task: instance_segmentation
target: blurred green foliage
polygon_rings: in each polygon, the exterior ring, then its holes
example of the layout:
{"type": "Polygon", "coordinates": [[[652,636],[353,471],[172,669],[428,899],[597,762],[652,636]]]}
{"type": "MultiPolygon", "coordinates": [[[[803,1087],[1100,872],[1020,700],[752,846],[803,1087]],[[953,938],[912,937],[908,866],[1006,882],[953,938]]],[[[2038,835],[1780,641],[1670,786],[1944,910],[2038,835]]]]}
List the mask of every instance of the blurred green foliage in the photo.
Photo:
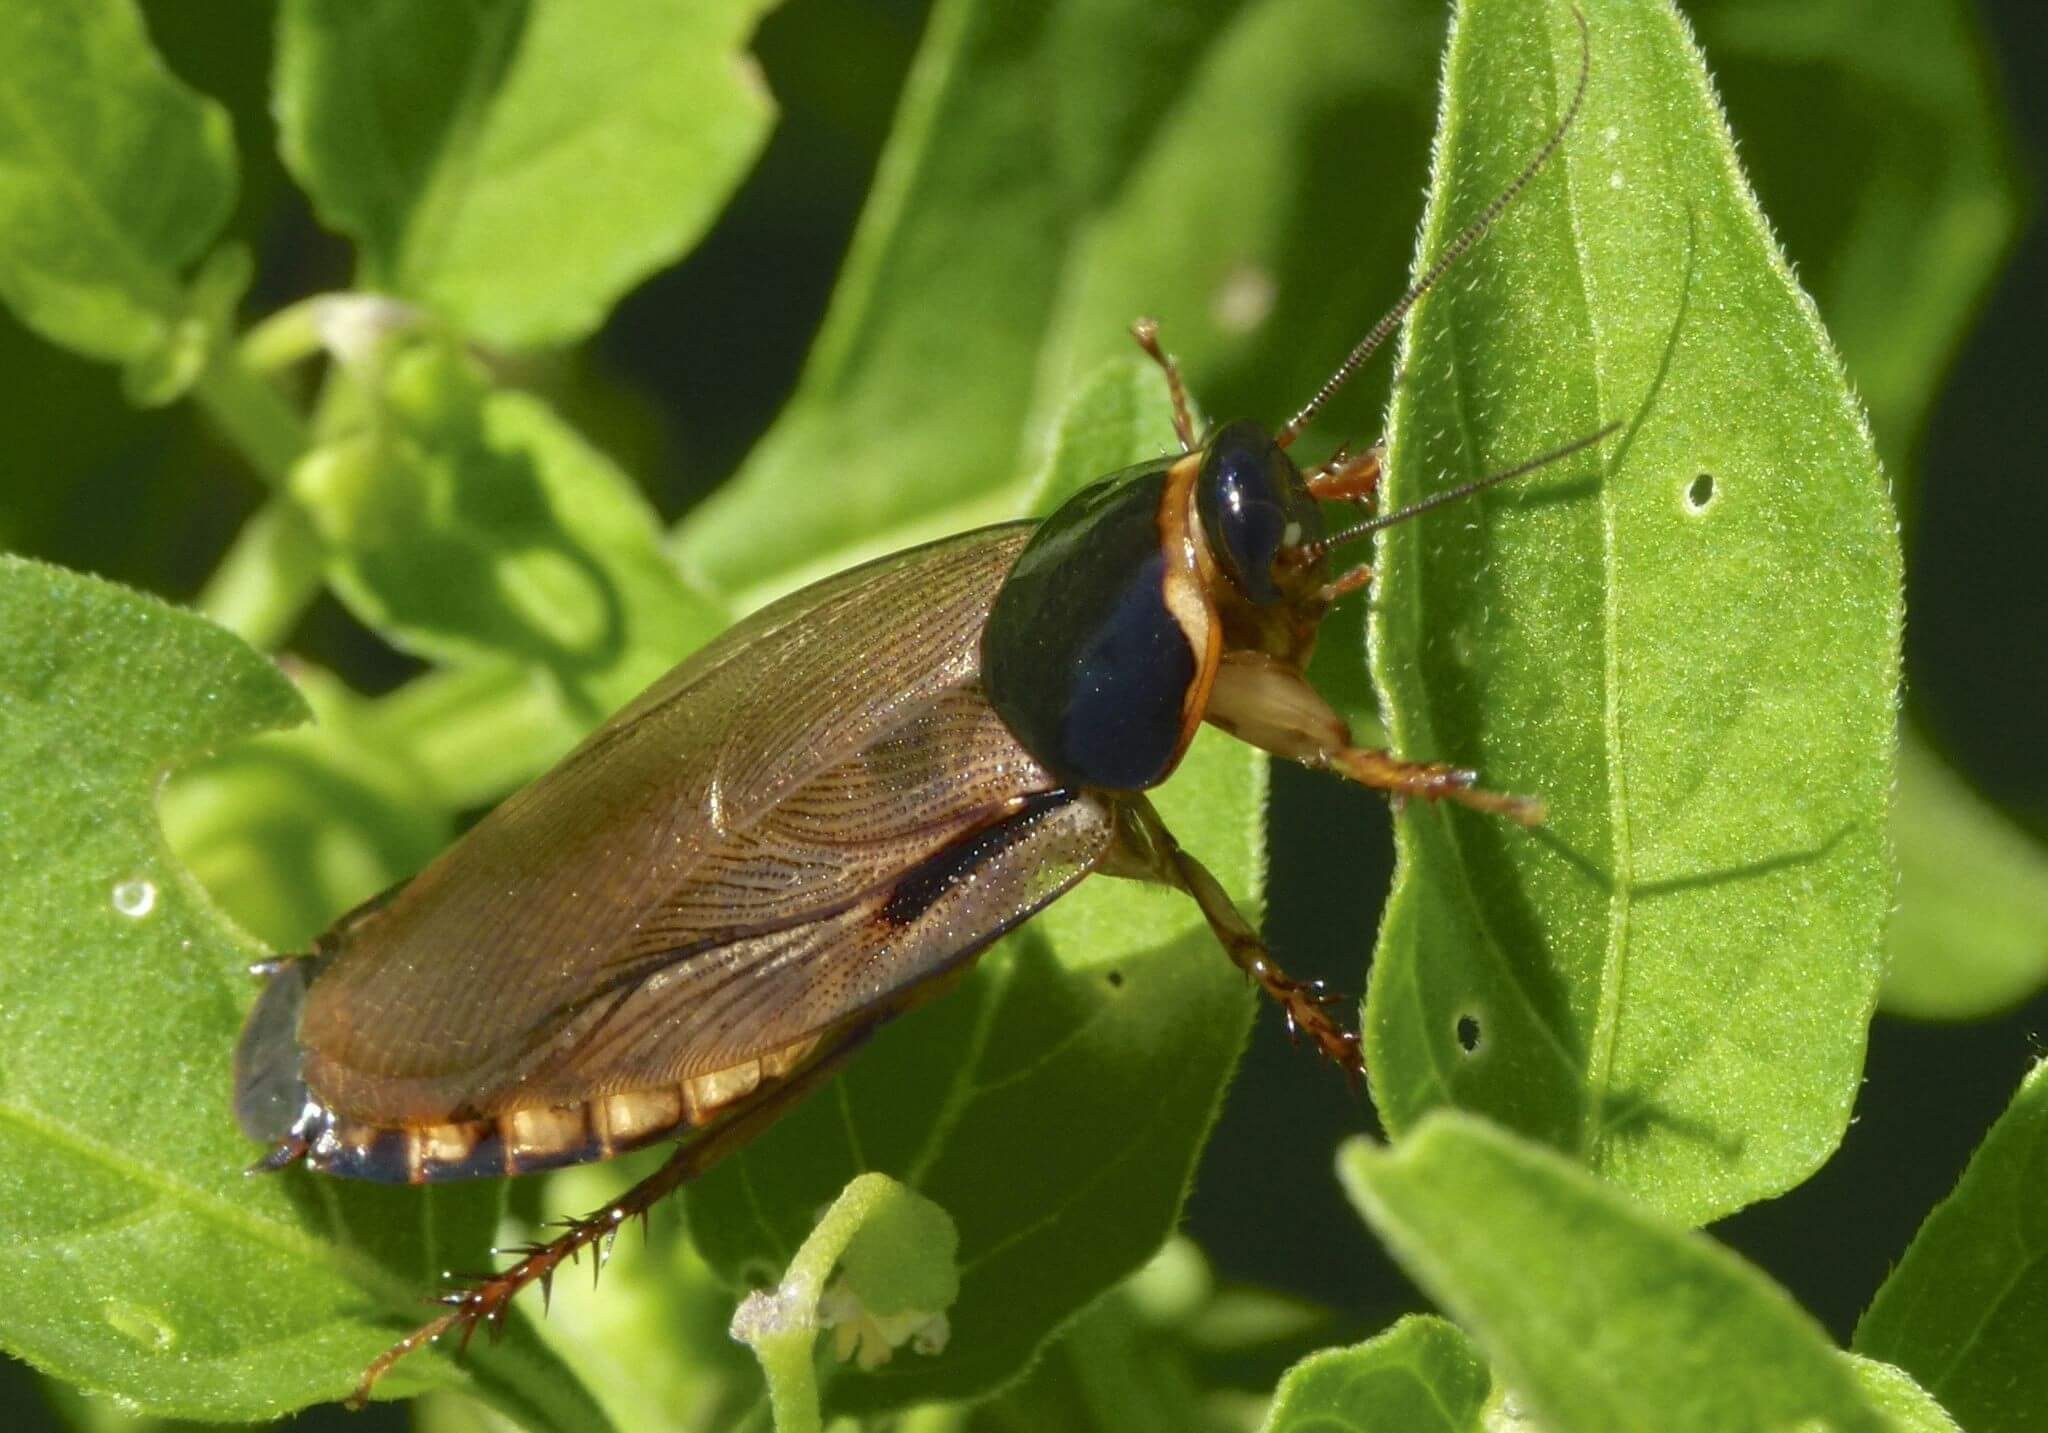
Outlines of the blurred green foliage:
{"type": "MultiPolygon", "coordinates": [[[[567,4],[18,0],[0,19],[0,366],[12,396],[0,546],[191,605],[281,660],[318,724],[232,742],[291,717],[291,690],[218,629],[146,599],[28,562],[1,569],[0,1189],[9,1244],[0,1347],[123,1403],[50,1395],[76,1425],[132,1427],[151,1414],[251,1418],[341,1394],[446,1262],[482,1261],[505,1190],[373,1191],[239,1182],[224,1068],[254,944],[297,949],[337,912],[408,872],[662,669],[769,594],[922,536],[1023,512],[1166,441],[1157,375],[1127,358],[1129,318],[1157,314],[1208,415],[1284,417],[1404,282],[1429,154],[1446,17],[1428,0],[1058,3],[567,4]]],[[[1628,406],[1655,353],[1600,360],[1550,323],[1569,296],[1600,336],[1664,321],[1646,294],[1683,267],[1710,335],[1657,373],[1683,423],[1623,440],[1643,467],[1820,472],[1854,495],[1838,510],[1807,486],[1701,566],[1651,544],[1636,569],[1587,573],[1564,528],[1466,543],[1419,523],[1385,610],[1475,616],[1469,641],[1378,652],[1402,740],[1427,731],[1569,803],[1571,731],[1531,706],[1570,644],[1505,645],[1488,612],[1543,610],[1546,570],[1579,572],[1593,605],[1665,613],[1625,661],[1656,673],[1674,745],[1751,758],[1693,773],[1714,819],[1667,841],[1769,869],[1811,828],[1859,832],[1785,868],[1777,903],[1710,881],[1649,970],[1576,918],[1521,947],[1574,974],[1601,1064],[1571,1061],[1567,1118],[1527,1089],[1427,1079],[1464,998],[1389,1002],[1456,969],[1459,944],[1391,926],[1373,998],[1417,1024],[1375,1051],[1375,1087],[1397,1129],[1449,1101],[1565,1146],[1664,1213],[1694,1219],[1787,1187],[1834,1147],[1856,1079],[1889,880],[1878,843],[1893,597],[1880,492],[1840,390],[1762,236],[1739,224],[1745,172],[1863,401],[1918,563],[1932,563],[1920,447],[1943,380],[2018,226],[2017,160],[1966,0],[1705,0],[1685,7],[1741,154],[1738,169],[1671,21],[1594,3],[1594,100],[1565,157],[1415,330],[1395,405],[1397,495],[1538,450],[1628,406]],[[1708,1048],[1722,1051],[1659,1128],[1610,1148],[1572,1133],[1708,1048]],[[1785,649],[1744,679],[1785,699],[1771,743],[1742,701],[1688,691],[1779,632],[1785,649]],[[1664,227],[1561,194],[1616,154],[1664,227]],[[1737,1148],[1738,1175],[1683,1167],[1672,1151],[1737,1148]],[[1797,578],[1857,574],[1800,611],[1797,578]]],[[[1334,1138],[1367,1118],[1304,1059],[1271,1076],[1268,1030],[1196,1177],[1250,1006],[1181,903],[1096,882],[1054,910],[945,1003],[884,1037],[842,1082],[656,1222],[652,1246],[467,1365],[422,1357],[390,1391],[462,1385],[528,1426],[766,1426],[758,1372],[721,1332],[741,1285],[780,1271],[849,1176],[879,1164],[934,1198],[961,1228],[955,1347],[866,1375],[826,1367],[827,1404],[909,1428],[1255,1427],[1286,1364],[1337,1343],[1288,1378],[1269,1426],[1357,1426],[1418,1395],[1445,1415],[1520,1393],[1559,1422],[1704,1388],[1624,1296],[1633,1279],[1696,1291],[1724,1355],[1703,1371],[1732,1399],[1882,1426],[1942,1426],[1910,1374],[1973,1427],[2016,1415],[1985,1389],[2043,1330],[2011,1303],[1975,1349],[1945,1350],[1928,1309],[1980,1309],[1992,1296],[1945,1271],[1988,1259],[2034,1117],[2026,1093],[1885,1291],[1847,1364],[1765,1275],[1495,1128],[1445,1121],[1346,1167],[1383,1238],[1464,1329],[1389,1317],[1412,1299],[1367,1249],[1329,1171],[1334,1138]],[[1497,1276],[1575,1238],[1600,1246],[1534,1310],[1497,1276]],[[1628,1337],[1644,1373],[1610,1390],[1572,1356],[1598,1337],[1628,1337]],[[1201,1253],[1166,1238],[1190,1181],[1201,1253]],[[1333,1303],[1327,1312],[1232,1286],[1246,1276],[1333,1303]]],[[[1981,1019],[2048,981],[2048,779],[2000,813],[1931,748],[1910,708],[1893,832],[1901,881],[1885,999],[1906,1014],[1981,1019]]],[[[1161,808],[1299,963],[1359,983],[1385,860],[1326,828],[1321,794],[1207,738],[1161,808]]],[[[1440,151],[1429,246],[1513,170],[1557,105],[1572,32],[1563,4],[1467,0],[1472,35],[1548,19],[1548,61],[1488,45],[1449,70],[1445,133],[1492,136],[1440,151]]],[[[1548,888],[1482,827],[1432,853],[1411,812],[1406,877],[1548,888]]],[[[1316,675],[1350,713],[1373,720],[1357,611],[1327,629],[1316,675]]],[[[514,1190],[512,1219],[581,1211],[622,1182],[609,1167],[514,1190]]],[[[1376,434],[1385,381],[1366,377],[1330,411],[1321,442],[1376,434]]],[[[1939,1105],[1950,1071],[1900,1074],[1967,1145],[1990,1114],[1939,1105]]],[[[424,1426],[485,1420],[444,1393],[419,1404],[424,1426]]],[[[1826,1243],[1841,1216],[1809,1208],[1786,1242],[1826,1243]]],[[[2018,1045],[2006,1042],[1975,1086],[2010,1093],[2018,1045]]],[[[1794,1292],[1862,1304],[1883,1271],[1844,1267],[1845,1293],[1794,1292]]],[[[1889,1215],[1892,1260],[1925,1203],[1889,1215]]],[[[1500,1069],[1527,1053],[1489,1024],[1500,1069]]]]}

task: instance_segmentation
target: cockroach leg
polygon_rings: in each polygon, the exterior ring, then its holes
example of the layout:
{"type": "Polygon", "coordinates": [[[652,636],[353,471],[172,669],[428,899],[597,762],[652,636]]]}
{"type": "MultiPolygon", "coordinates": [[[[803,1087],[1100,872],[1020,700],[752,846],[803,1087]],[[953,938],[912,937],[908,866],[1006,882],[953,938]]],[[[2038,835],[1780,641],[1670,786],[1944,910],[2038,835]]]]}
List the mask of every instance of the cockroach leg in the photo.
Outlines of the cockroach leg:
{"type": "Polygon", "coordinates": [[[1254,746],[1308,766],[1327,771],[1396,796],[1450,801],[1530,826],[1542,824],[1546,810],[1541,800],[1478,788],[1476,772],[1443,764],[1407,761],[1382,750],[1355,746],[1347,724],[1294,667],[1264,653],[1242,650],[1227,652],[1221,660],[1205,719],[1254,746]]]}
{"type": "Polygon", "coordinates": [[[1361,565],[1341,573],[1316,594],[1317,600],[1327,607],[1348,596],[1369,586],[1373,578],[1371,566],[1361,565]]]}
{"type": "Polygon", "coordinates": [[[755,1137],[840,1067],[894,1009],[827,1037],[823,1053],[776,1084],[763,1087],[718,1122],[688,1136],[663,1165],[609,1204],[587,1216],[558,1221],[559,1236],[503,1251],[521,1256],[511,1267],[492,1275],[459,1276],[467,1285],[437,1297],[447,1310],[399,1340],[366,1367],[346,1404],[358,1410],[367,1404],[377,1381],[401,1359],[452,1331],[458,1332],[460,1348],[466,1350],[478,1326],[488,1323],[494,1335],[501,1329],[512,1299],[527,1286],[539,1284],[546,1309],[553,1279],[564,1262],[578,1262],[584,1249],[592,1250],[594,1280],[618,1231],[636,1217],[644,1224],[655,1204],[755,1137]]]}
{"type": "Polygon", "coordinates": [[[1230,959],[1283,1010],[1291,1039],[1306,1036],[1356,1084],[1364,1076],[1360,1038],[1332,1013],[1333,1008],[1348,1005],[1349,1000],[1318,981],[1300,982],[1287,975],[1211,873],[1181,847],[1145,798],[1133,796],[1119,800],[1117,833],[1100,873],[1169,885],[1193,897],[1230,959]]]}
{"type": "Polygon", "coordinates": [[[1326,462],[1305,472],[1304,477],[1311,495],[1320,501],[1368,502],[1376,496],[1383,469],[1384,447],[1376,445],[1353,457],[1342,448],[1326,462]]]}
{"type": "Polygon", "coordinates": [[[1183,452],[1191,452],[1197,447],[1194,426],[1188,406],[1185,386],[1176,361],[1165,353],[1159,342],[1157,321],[1145,316],[1133,322],[1131,332],[1141,349],[1161,367],[1168,383],[1173,412],[1174,427],[1183,452]]]}

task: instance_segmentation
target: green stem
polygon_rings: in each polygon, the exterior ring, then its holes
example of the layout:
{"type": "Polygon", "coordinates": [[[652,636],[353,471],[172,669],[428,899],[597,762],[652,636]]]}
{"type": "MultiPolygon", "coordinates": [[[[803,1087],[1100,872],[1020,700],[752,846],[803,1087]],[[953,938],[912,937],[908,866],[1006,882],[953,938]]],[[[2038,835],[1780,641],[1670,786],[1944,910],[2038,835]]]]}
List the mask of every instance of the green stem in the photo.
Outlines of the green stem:
{"type": "Polygon", "coordinates": [[[814,1338],[812,1329],[802,1328],[765,1337],[753,1347],[768,1386],[776,1433],[821,1433],[820,1397],[815,1375],[814,1338]]]}
{"type": "Polygon", "coordinates": [[[265,652],[280,647],[320,589],[322,578],[322,546],[309,518],[286,491],[291,471],[310,445],[309,429],[284,396],[247,366],[232,349],[217,353],[194,389],[194,399],[264,479],[274,495],[242,529],[199,597],[199,609],[265,652]]]}
{"type": "Polygon", "coordinates": [[[272,651],[281,646],[319,590],[322,579],[321,543],[304,511],[287,497],[272,498],[245,524],[197,598],[197,609],[259,650],[272,651]]]}
{"type": "Polygon", "coordinates": [[[309,448],[309,429],[288,401],[270,383],[253,372],[231,349],[218,354],[196,386],[193,394],[199,404],[274,490],[283,491],[296,460],[309,448]]]}

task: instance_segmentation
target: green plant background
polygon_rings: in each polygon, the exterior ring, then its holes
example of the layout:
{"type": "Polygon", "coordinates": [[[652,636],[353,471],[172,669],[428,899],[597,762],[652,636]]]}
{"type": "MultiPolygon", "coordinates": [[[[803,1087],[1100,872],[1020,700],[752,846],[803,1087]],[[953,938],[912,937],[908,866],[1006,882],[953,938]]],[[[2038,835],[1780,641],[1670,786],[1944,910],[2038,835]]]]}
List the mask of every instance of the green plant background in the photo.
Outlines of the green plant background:
{"type": "MultiPolygon", "coordinates": [[[[2030,539],[2047,520],[2027,438],[2043,265],[2038,244],[2020,248],[1994,304],[1973,322],[2015,232],[2031,150],[2016,150],[1995,70],[2025,75],[2023,7],[1897,4],[1869,25],[1847,3],[1785,7],[1721,0],[1689,6],[1761,203],[1840,344],[1888,465],[1907,537],[1909,724],[1920,739],[1903,779],[1926,794],[1927,828],[1897,835],[1909,897],[1889,1002],[1901,1012],[1981,1016],[2037,989],[2048,944],[2048,765],[2036,743],[2048,633],[2030,539]],[[1943,970],[1975,961],[1973,1009],[1943,970]],[[1953,773],[1996,800],[1995,822],[1953,773]]],[[[517,372],[674,521],[742,472],[681,552],[686,572],[721,579],[720,555],[784,514],[774,495],[838,404],[868,415],[858,389],[946,337],[840,323],[802,372],[927,18],[921,5],[805,0],[767,14],[752,45],[780,116],[750,172],[744,135],[724,142],[737,189],[680,264],[654,263],[586,346],[530,361],[517,372]],[[770,428],[791,389],[814,400],[770,428]]],[[[1405,272],[1427,166],[1442,17],[1414,3],[1340,32],[1380,57],[1378,88],[1317,115],[1327,143],[1266,187],[1214,181],[1207,226],[1148,235],[1147,185],[1189,181],[1189,169],[1104,173],[1077,136],[1070,193],[990,185],[1013,202],[1100,208],[1062,292],[1059,312],[1000,314],[990,322],[1041,326],[1037,371],[962,373],[991,389],[989,415],[965,432],[917,424],[846,434],[862,463],[932,465],[929,446],[984,468],[1117,346],[1134,279],[1116,260],[1142,235],[1188,275],[1254,236],[1289,254],[1290,282],[1257,344],[1236,343],[1194,308],[1162,315],[1209,410],[1264,412],[1307,387],[1405,272]],[[1332,232],[1346,235],[1342,267],[1325,259],[1332,232]]],[[[12,452],[0,497],[0,547],[190,601],[264,495],[191,405],[131,408],[115,371],[64,352],[0,316],[12,452]]],[[[1366,1334],[1427,1303],[1384,1256],[1329,1175],[1331,1145],[1368,1115],[1261,1020],[1196,1178],[1187,1224],[1219,1275],[1332,1305],[1334,1323],[1247,1295],[1204,1373],[1246,1390],[1268,1389],[1292,1353],[1366,1334]]],[[[1877,1286],[2012,1095],[2047,1007],[2038,999],[1961,1025],[1879,1016],[1854,1127],[1816,1177],[1717,1226],[1844,1341],[1877,1286]]],[[[317,219],[277,155],[268,7],[145,5],[151,37],[181,80],[227,106],[241,172],[226,230],[255,251],[249,316],[350,281],[352,253],[317,219]]],[[[1332,949],[1329,931],[1372,929],[1392,864],[1380,807],[1283,770],[1269,794],[1268,932],[1302,970],[1350,981],[1358,952],[1332,949]]],[[[1018,1426],[1044,1426],[1091,1404],[1091,1380],[1133,1364],[1180,1293],[1158,1270],[1091,1310],[1014,1404],[1018,1426]]],[[[289,645],[341,679],[306,683],[327,727],[348,737],[356,693],[391,691],[419,669],[323,596],[289,645]]],[[[378,729],[365,717],[353,742],[375,848],[342,858],[363,870],[414,866],[450,835],[436,820],[391,819],[412,772],[377,771],[378,729]]],[[[555,659],[547,631],[421,626],[366,549],[343,582],[430,655],[525,643],[538,665],[555,659]]],[[[1317,65],[1249,7],[1217,6],[1204,23],[1231,32],[1239,66],[1209,81],[1314,90],[1317,65]]],[[[1071,65],[1075,93],[1123,95],[1091,121],[1138,126],[1181,76],[1085,73],[1116,58],[1050,50],[1038,61],[1071,65]]],[[[715,1346],[720,1315],[626,1278],[589,1317],[705,1325],[715,1346]]],[[[601,712],[647,675],[624,660],[559,667],[573,705],[601,712]]],[[[318,780],[331,754],[284,743],[222,781],[318,780]]],[[[444,767],[476,785],[445,791],[447,806],[477,805],[502,786],[453,732],[444,767]]],[[[873,523],[957,525],[974,514],[941,487],[873,523]]],[[[575,335],[600,310],[507,318],[509,343],[575,335]]],[[[378,261],[459,312],[463,295],[434,289],[430,260],[394,242],[378,261]]],[[[233,805],[189,815],[196,848],[233,860],[233,805]]],[[[1000,220],[965,201],[925,242],[961,242],[1000,220]]],[[[1368,376],[1337,419],[1370,432],[1385,380],[1368,376]]],[[[244,917],[279,941],[307,918],[287,901],[244,917]]],[[[1415,1359],[1471,1360],[1426,1324],[1410,1327],[1415,1359]]],[[[661,619],[680,631],[711,620],[652,581],[661,619]]],[[[792,524],[781,583],[831,536],[792,524]]],[[[498,710],[496,734],[524,717],[537,748],[562,737],[548,714],[498,710]]],[[[43,1405],[47,1395],[14,1364],[5,1406],[43,1405]]],[[[421,376],[420,431],[448,420],[430,372],[421,376]]],[[[582,1172],[548,1196],[571,1207],[604,1195],[582,1172]]],[[[1207,32],[1193,23],[1160,50],[1202,56],[1207,32]]],[[[2027,133],[2040,134],[2040,97],[2011,88],[2027,133]]],[[[53,1391],[51,1417],[105,1417],[53,1391]]],[[[550,470],[582,460],[548,428],[550,470]]],[[[374,218],[349,223],[330,199],[329,226],[374,234],[374,218]]],[[[293,167],[317,166],[318,138],[300,138],[293,167]]],[[[1194,132],[1189,147],[1260,139],[1194,132]]],[[[558,569],[536,561],[529,578],[544,593],[558,569]]],[[[889,303],[887,262],[868,277],[889,303]]]]}

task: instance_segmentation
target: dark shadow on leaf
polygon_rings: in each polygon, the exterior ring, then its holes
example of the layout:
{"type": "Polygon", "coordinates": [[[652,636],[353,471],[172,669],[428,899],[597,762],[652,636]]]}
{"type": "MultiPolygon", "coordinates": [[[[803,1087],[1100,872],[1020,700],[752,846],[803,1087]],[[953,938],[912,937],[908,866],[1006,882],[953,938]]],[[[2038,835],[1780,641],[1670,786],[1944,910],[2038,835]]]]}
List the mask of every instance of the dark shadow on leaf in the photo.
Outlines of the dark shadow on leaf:
{"type": "Polygon", "coordinates": [[[474,403],[437,427],[397,439],[386,483],[416,490],[421,518],[390,539],[346,554],[393,624],[419,632],[424,648],[450,643],[506,654],[549,671],[580,714],[594,723],[611,703],[590,684],[619,663],[628,645],[625,604],[605,564],[572,536],[533,454],[492,438],[484,405],[474,403]],[[561,623],[551,625],[535,607],[544,602],[561,623]],[[536,579],[554,578],[559,592],[540,591],[536,579]],[[588,629],[587,635],[565,636],[563,626],[588,629]]]}
{"type": "Polygon", "coordinates": [[[1640,1090],[1622,1090],[1608,1100],[1603,1108],[1599,1134],[1617,1141],[1641,1142],[1657,1131],[1669,1132],[1681,1139],[1710,1149],[1731,1166],[1739,1163],[1746,1147],[1746,1139],[1738,1132],[1717,1127],[1703,1120],[1673,1113],[1648,1092],[1640,1090]]]}
{"type": "Polygon", "coordinates": [[[1746,880],[1822,861],[1861,823],[1851,821],[1844,823],[1821,842],[1811,847],[1783,852],[1697,874],[1635,883],[1633,893],[1640,898],[1644,898],[1699,889],[1746,880]]]}
{"type": "Polygon", "coordinates": [[[1698,217],[1696,211],[1688,204],[1686,257],[1680,283],[1676,309],[1652,380],[1634,414],[1630,417],[1608,457],[1607,470],[1612,473],[1621,467],[1639,431],[1648,418],[1668,379],[1690,309],[1692,288],[1698,265],[1698,217]]]}

